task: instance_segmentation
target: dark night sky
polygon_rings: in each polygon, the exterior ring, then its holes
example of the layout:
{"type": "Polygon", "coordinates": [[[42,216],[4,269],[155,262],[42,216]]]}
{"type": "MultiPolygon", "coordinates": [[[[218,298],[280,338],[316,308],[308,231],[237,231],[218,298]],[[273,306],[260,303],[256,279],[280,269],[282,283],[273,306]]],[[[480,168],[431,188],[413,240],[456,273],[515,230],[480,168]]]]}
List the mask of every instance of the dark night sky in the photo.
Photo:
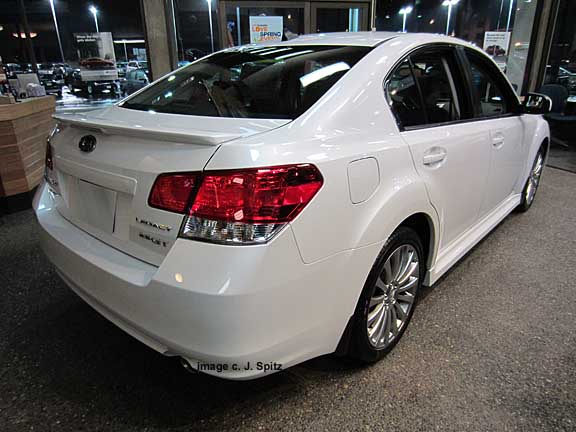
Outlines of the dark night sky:
{"type": "MultiPolygon", "coordinates": [[[[55,7],[63,46],[67,58],[72,57],[74,52],[72,33],[91,32],[95,31],[94,19],[88,9],[92,4],[98,8],[99,12],[98,20],[100,31],[113,33],[114,39],[126,38],[130,39],[143,37],[139,0],[55,0],[55,7]]],[[[49,1],[45,0],[24,0],[31,31],[39,34],[33,40],[38,61],[47,61],[59,59],[57,41],[49,1]]],[[[20,45],[20,41],[12,36],[20,21],[17,0],[0,0],[0,24],[5,28],[0,33],[0,55],[7,61],[11,61],[18,55],[21,59],[25,55],[20,45]]]]}

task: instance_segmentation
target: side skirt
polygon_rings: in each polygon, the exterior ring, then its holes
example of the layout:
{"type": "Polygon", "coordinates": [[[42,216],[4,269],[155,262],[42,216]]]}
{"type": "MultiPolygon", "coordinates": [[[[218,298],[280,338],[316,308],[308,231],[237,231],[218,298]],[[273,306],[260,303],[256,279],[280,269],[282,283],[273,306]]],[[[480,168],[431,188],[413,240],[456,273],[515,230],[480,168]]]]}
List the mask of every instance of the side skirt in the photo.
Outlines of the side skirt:
{"type": "Polygon", "coordinates": [[[484,237],[491,231],[520,204],[521,198],[521,194],[512,195],[496,208],[477,223],[466,231],[459,237],[439,252],[435,264],[427,273],[423,284],[429,286],[433,284],[484,237]]]}

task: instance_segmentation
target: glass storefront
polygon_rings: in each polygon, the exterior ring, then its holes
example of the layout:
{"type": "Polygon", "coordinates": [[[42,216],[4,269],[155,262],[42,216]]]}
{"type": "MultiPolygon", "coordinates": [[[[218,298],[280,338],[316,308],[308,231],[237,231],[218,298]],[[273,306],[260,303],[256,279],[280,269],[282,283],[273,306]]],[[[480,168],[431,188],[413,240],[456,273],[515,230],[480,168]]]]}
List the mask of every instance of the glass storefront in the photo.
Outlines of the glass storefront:
{"type": "Polygon", "coordinates": [[[539,91],[552,97],[553,105],[552,113],[547,116],[552,134],[551,151],[549,157],[549,164],[562,169],[576,172],[576,37],[576,32],[574,26],[574,18],[576,14],[576,3],[572,0],[562,0],[560,3],[548,59],[544,74],[543,85],[539,91]]]}
{"type": "Polygon", "coordinates": [[[217,1],[195,0],[172,0],[174,8],[174,17],[176,34],[178,58],[180,65],[193,61],[220,48],[220,36],[216,26],[217,8],[217,1]]]}
{"type": "Polygon", "coordinates": [[[376,30],[436,33],[458,37],[484,49],[506,74],[519,93],[524,92],[526,72],[537,7],[539,0],[418,0],[410,7],[404,0],[378,1],[376,13],[376,30]]]}
{"type": "Polygon", "coordinates": [[[283,35],[282,39],[287,40],[291,39],[306,32],[305,19],[305,4],[301,2],[288,2],[284,3],[276,2],[222,2],[221,8],[225,11],[225,46],[228,47],[251,43],[250,17],[259,17],[264,16],[277,17],[281,17],[283,35]]]}
{"type": "Polygon", "coordinates": [[[271,40],[288,40],[303,34],[318,32],[328,32],[365,31],[369,29],[370,0],[357,0],[340,2],[319,0],[315,1],[260,1],[228,0],[219,2],[219,8],[220,16],[219,27],[221,35],[222,47],[228,47],[259,42],[257,32],[275,34],[271,40]]]}

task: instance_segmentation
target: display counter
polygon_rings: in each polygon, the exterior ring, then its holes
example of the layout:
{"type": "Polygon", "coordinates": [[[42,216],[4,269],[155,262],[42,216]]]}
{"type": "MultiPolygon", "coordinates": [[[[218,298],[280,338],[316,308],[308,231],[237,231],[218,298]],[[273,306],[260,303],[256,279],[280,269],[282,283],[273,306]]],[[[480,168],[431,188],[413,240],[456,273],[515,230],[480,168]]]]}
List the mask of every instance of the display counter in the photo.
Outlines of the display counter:
{"type": "Polygon", "coordinates": [[[32,98],[17,103],[0,105],[0,197],[11,196],[32,191],[39,183],[43,177],[46,140],[55,122],[52,117],[55,111],[55,99],[51,96],[32,98]]]}

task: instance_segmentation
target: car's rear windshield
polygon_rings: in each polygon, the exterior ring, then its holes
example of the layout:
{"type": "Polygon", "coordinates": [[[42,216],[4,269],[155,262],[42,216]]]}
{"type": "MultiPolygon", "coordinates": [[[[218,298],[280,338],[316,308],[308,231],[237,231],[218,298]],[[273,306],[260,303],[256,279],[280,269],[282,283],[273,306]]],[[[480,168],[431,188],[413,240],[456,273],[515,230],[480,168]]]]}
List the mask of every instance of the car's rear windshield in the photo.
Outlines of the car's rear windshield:
{"type": "Polygon", "coordinates": [[[218,117],[284,119],[294,119],[310,107],[351,68],[370,51],[370,47],[352,46],[281,46],[247,47],[223,51],[205,58],[171,74],[123,103],[124,108],[156,112],[218,117]]]}

